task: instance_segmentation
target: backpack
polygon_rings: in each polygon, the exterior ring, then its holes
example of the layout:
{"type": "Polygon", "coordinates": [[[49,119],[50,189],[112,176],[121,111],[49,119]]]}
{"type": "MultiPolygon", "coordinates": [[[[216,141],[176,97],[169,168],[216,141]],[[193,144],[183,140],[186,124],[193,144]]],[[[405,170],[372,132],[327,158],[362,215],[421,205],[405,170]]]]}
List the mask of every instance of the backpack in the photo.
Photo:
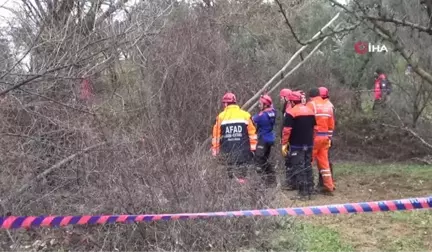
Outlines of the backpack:
{"type": "Polygon", "coordinates": [[[389,96],[392,91],[392,83],[386,78],[381,80],[381,90],[385,92],[386,92],[387,96],[388,94],[389,96]]]}

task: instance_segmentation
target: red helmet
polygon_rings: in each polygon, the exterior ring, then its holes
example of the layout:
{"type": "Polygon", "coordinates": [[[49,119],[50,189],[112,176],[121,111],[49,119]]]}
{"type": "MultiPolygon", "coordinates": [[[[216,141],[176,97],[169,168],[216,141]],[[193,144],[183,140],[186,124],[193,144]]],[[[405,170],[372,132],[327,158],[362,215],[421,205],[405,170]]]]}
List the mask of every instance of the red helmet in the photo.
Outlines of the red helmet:
{"type": "Polygon", "coordinates": [[[302,101],[303,94],[302,93],[298,91],[294,91],[293,93],[292,91],[288,97],[288,99],[289,101],[300,102],[302,101]]]}
{"type": "Polygon", "coordinates": [[[272,99],[269,95],[265,94],[261,96],[259,100],[259,101],[265,105],[270,106],[272,105],[272,99]]]}
{"type": "Polygon", "coordinates": [[[229,92],[225,94],[224,95],[222,99],[222,103],[235,103],[236,101],[236,97],[233,93],[229,92]]]}
{"type": "Polygon", "coordinates": [[[327,88],[323,87],[319,87],[319,95],[322,96],[320,97],[324,99],[329,97],[329,92],[327,88]]]}
{"type": "Polygon", "coordinates": [[[286,89],[282,89],[280,92],[280,98],[284,98],[288,99],[288,97],[292,92],[292,90],[288,89],[284,88],[286,89]]]}

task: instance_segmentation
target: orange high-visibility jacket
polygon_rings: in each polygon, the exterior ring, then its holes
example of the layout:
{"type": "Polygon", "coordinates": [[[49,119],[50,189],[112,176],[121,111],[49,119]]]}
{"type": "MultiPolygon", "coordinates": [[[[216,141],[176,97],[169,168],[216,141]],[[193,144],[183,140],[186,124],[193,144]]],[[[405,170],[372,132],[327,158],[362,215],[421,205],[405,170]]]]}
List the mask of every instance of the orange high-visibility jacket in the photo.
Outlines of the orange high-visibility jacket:
{"type": "Polygon", "coordinates": [[[320,97],[313,97],[309,103],[308,104],[309,107],[314,111],[317,125],[316,125],[315,129],[316,133],[316,136],[329,136],[329,131],[333,132],[335,125],[333,114],[333,107],[331,103],[327,102],[320,97]]]}
{"type": "Polygon", "coordinates": [[[335,130],[336,124],[336,119],[335,108],[334,106],[328,98],[323,100],[327,103],[328,103],[329,106],[332,107],[332,111],[333,115],[332,113],[333,116],[334,126],[332,130],[329,130],[329,137],[331,138],[333,135],[333,131],[335,130]]]}
{"type": "Polygon", "coordinates": [[[217,155],[221,152],[228,155],[234,162],[242,162],[250,159],[251,151],[255,151],[257,146],[257,139],[256,128],[253,122],[252,122],[250,113],[241,109],[238,105],[229,105],[216,117],[216,121],[213,127],[212,150],[213,157],[217,155]]]}

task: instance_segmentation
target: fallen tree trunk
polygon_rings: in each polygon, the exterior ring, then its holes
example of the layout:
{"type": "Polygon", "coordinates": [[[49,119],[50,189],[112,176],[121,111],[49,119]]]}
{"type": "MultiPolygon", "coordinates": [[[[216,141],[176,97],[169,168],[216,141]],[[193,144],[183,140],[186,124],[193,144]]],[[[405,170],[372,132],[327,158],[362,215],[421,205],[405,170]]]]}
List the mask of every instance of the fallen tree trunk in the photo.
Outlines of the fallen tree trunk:
{"type": "MultiPolygon", "coordinates": [[[[270,93],[276,89],[277,87],[281,85],[284,80],[294,72],[301,66],[302,66],[304,62],[311,58],[311,57],[319,48],[328,38],[329,37],[325,37],[320,43],[316,45],[314,49],[308,54],[306,58],[298,64],[275,85],[269,92],[270,93]]],[[[200,150],[204,150],[204,149],[211,141],[211,136],[205,140],[201,146],[200,150]]],[[[288,63],[289,63],[290,65],[294,58],[298,56],[303,48],[305,48],[305,46],[303,46],[300,50],[295,53],[288,63]]],[[[246,107],[246,105],[249,101],[249,103],[253,102],[254,98],[251,98],[242,108],[246,107]]],[[[257,104],[256,102],[252,107],[248,109],[249,113],[257,104]]],[[[261,90],[253,97],[259,97],[261,90]]],[[[339,13],[332,19],[333,21],[338,17],[339,13]]],[[[268,86],[269,83],[271,84],[270,80],[266,85],[268,86]]],[[[318,33],[318,37],[319,35],[323,29],[320,29],[322,30],[318,33]]],[[[332,24],[330,23],[324,27],[328,27],[329,24],[332,24]]],[[[339,24],[335,27],[337,27],[341,24],[339,24]]],[[[289,66],[288,64],[284,66],[289,66]]],[[[280,70],[278,73],[281,72],[280,70]]]]}
{"type": "MultiPolygon", "coordinates": [[[[274,75],[257,93],[245,103],[242,107],[244,109],[251,105],[254,100],[257,100],[262,92],[266,90],[277,78],[281,76],[292,63],[294,59],[298,57],[302,51],[304,51],[308,46],[308,44],[301,47],[289,60],[283,67],[283,68],[274,75]]],[[[339,17],[340,13],[337,13],[328,23],[321,28],[319,32],[314,35],[311,40],[313,40],[319,37],[324,31],[327,28],[339,17]]]]}
{"type": "Polygon", "coordinates": [[[16,197],[32,186],[34,182],[36,182],[47,176],[49,174],[55,170],[61,167],[65,164],[77,157],[90,151],[96,148],[107,144],[107,142],[103,142],[91,146],[86,148],[63,159],[50,167],[38,175],[30,181],[22,186],[16,193],[14,196],[16,197]]]}
{"type": "Polygon", "coordinates": [[[418,134],[418,133],[411,129],[405,126],[398,126],[382,123],[381,125],[385,127],[389,127],[394,128],[405,131],[409,133],[414,137],[420,141],[424,146],[431,150],[432,150],[432,144],[428,142],[418,134]]]}
{"type": "MultiPolygon", "coordinates": [[[[306,58],[297,65],[289,72],[285,75],[283,79],[282,79],[277,83],[273,87],[273,88],[269,90],[268,94],[272,93],[275,89],[279,87],[283,82],[285,80],[291,75],[310,58],[328,38],[329,37],[325,37],[319,44],[318,43],[315,47],[307,56],[306,58]]],[[[258,104],[258,102],[255,102],[248,110],[248,112],[251,112],[258,104]]]]}

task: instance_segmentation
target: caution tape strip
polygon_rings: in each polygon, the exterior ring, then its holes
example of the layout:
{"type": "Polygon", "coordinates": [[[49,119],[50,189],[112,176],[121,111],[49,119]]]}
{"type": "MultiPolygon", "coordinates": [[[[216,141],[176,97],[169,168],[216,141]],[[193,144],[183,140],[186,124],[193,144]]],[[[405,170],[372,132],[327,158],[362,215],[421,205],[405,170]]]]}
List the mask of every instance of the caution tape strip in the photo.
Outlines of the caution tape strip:
{"type": "Polygon", "coordinates": [[[89,215],[81,216],[14,216],[0,217],[0,225],[1,229],[14,229],[23,228],[28,229],[32,227],[61,227],[69,225],[102,224],[123,223],[146,222],[166,220],[202,219],[214,217],[239,217],[244,216],[248,217],[255,216],[302,216],[340,214],[374,212],[399,211],[419,209],[427,209],[432,208],[432,196],[419,198],[412,198],[396,200],[381,201],[354,203],[305,207],[252,210],[231,211],[199,213],[165,214],[122,215],[101,215],[93,216],[89,215]]]}

